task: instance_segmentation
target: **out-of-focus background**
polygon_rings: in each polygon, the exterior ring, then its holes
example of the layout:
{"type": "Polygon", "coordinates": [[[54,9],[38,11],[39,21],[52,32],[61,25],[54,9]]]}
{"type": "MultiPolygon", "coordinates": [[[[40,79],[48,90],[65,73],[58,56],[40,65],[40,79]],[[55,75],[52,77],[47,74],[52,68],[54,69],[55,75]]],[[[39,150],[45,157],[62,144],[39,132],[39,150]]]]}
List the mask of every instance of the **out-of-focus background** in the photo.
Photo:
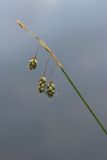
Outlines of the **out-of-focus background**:
{"type": "MultiPolygon", "coordinates": [[[[35,54],[38,44],[29,34],[19,28],[16,23],[16,19],[22,20],[26,24],[40,37],[47,43],[64,65],[67,72],[73,79],[85,98],[107,128],[107,48],[107,0],[26,0],[1,0],[0,3],[0,160],[72,160],[91,160],[107,160],[107,138],[97,124],[67,81],[64,76],[58,68],[55,68],[53,76],[56,85],[57,95],[52,99],[47,99],[45,95],[40,95],[37,91],[37,85],[39,77],[43,74],[44,67],[48,56],[44,50],[40,50],[38,56],[39,61],[37,70],[30,72],[26,67],[29,59],[35,54]]],[[[47,77],[50,81],[50,75],[51,69],[54,63],[50,60],[47,71],[47,77]]]]}

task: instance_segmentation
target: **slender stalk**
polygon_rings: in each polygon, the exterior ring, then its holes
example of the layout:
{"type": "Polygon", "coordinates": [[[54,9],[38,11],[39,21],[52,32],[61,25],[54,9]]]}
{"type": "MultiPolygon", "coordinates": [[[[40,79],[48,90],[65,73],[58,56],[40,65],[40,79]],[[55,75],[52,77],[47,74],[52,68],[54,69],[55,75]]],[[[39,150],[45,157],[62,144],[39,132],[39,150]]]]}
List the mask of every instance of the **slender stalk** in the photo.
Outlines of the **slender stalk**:
{"type": "Polygon", "coordinates": [[[50,54],[49,56],[46,63],[44,71],[44,76],[45,76],[48,64],[50,59],[50,54]]]}
{"type": "Polygon", "coordinates": [[[39,46],[36,51],[35,56],[36,59],[38,52],[41,47],[42,46],[39,46]]]}
{"type": "Polygon", "coordinates": [[[54,64],[51,70],[51,80],[53,80],[53,73],[56,66],[55,64],[54,64]]]}
{"type": "Polygon", "coordinates": [[[90,107],[79,91],[76,86],[68,75],[64,69],[63,65],[62,65],[55,55],[48,46],[48,45],[45,44],[45,42],[35,35],[36,34],[32,32],[26,25],[21,22],[22,21],[17,20],[17,24],[23,29],[24,29],[32,35],[39,43],[50,55],[56,63],[60,68],[67,79],[70,83],[72,87],[73,87],[77,94],[80,98],[84,104],[85,106],[89,111],[96,121],[101,128],[104,132],[107,136],[107,131],[99,119],[94,112],[90,107]]]}
{"type": "Polygon", "coordinates": [[[67,79],[70,83],[80,98],[86,107],[93,116],[98,123],[99,125],[107,136],[107,131],[104,127],[103,125],[94,112],[90,107],[79,91],[76,86],[71,79],[70,77],[69,79],[69,77],[65,71],[64,68],[61,68],[62,72],[63,72],[67,79]]]}

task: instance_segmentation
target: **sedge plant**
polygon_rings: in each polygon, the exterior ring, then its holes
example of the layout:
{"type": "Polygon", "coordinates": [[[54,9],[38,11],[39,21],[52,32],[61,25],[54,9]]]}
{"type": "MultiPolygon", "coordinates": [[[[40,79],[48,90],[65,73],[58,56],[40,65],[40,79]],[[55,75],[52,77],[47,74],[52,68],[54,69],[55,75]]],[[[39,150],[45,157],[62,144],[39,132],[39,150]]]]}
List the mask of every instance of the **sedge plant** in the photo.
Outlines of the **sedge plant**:
{"type": "MultiPolygon", "coordinates": [[[[36,34],[31,31],[25,24],[18,20],[16,21],[19,26],[23,29],[25,30],[35,38],[38,42],[41,47],[43,47],[49,54],[51,58],[52,56],[52,58],[59,67],[66,78],[70,84],[74,89],[77,94],[85,106],[96,121],[99,126],[105,134],[106,135],[107,135],[107,131],[103,124],[102,123],[99,119],[97,115],[95,113],[91,108],[80,92],[75,84],[69,76],[65,70],[63,65],[61,63],[57,58],[53,52],[44,41],[37,36],[36,35],[36,34]]],[[[39,80],[39,92],[44,92],[46,83],[46,80],[44,76],[39,80]],[[42,84],[42,88],[41,86],[42,84]]],[[[36,68],[37,64],[37,60],[36,56],[32,58],[29,62],[29,69],[31,70],[36,68]]],[[[48,90],[45,92],[50,96],[51,98],[51,96],[55,89],[54,90],[55,86],[54,84],[51,80],[50,84],[47,85],[48,90]],[[50,93],[52,94],[49,94],[50,93]]]]}

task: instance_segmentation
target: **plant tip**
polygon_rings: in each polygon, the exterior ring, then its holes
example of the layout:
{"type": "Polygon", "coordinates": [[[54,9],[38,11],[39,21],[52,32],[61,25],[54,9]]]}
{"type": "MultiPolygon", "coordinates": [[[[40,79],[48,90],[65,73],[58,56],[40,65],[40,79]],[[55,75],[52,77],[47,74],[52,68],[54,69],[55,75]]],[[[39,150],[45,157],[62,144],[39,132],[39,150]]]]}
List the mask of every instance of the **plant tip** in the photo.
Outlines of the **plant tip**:
{"type": "Polygon", "coordinates": [[[27,27],[19,20],[16,20],[16,22],[20,27],[21,28],[23,29],[27,27]]]}

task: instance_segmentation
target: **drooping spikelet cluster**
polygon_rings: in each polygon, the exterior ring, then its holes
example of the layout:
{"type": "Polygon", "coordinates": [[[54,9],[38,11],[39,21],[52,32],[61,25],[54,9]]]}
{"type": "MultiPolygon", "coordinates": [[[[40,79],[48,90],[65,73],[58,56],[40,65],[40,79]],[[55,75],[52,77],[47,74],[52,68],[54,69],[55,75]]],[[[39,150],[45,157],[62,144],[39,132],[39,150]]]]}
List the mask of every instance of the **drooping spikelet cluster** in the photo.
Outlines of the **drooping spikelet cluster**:
{"type": "MultiPolygon", "coordinates": [[[[52,98],[55,94],[55,85],[53,81],[51,80],[48,84],[47,81],[47,77],[46,79],[45,74],[42,75],[44,76],[41,76],[38,82],[38,84],[37,89],[39,93],[44,93],[45,94],[50,98],[52,98]]],[[[36,56],[34,57],[29,60],[28,66],[29,70],[35,70],[36,68],[38,63],[37,58],[36,56]]],[[[45,70],[46,72],[46,68],[45,66],[45,70]]],[[[47,67],[47,64],[46,65],[47,67]]]]}
{"type": "Polygon", "coordinates": [[[55,92],[55,85],[53,81],[51,81],[51,82],[47,84],[47,80],[46,77],[42,76],[39,81],[38,84],[38,92],[40,93],[44,93],[50,98],[52,98],[54,96],[55,92]]]}

